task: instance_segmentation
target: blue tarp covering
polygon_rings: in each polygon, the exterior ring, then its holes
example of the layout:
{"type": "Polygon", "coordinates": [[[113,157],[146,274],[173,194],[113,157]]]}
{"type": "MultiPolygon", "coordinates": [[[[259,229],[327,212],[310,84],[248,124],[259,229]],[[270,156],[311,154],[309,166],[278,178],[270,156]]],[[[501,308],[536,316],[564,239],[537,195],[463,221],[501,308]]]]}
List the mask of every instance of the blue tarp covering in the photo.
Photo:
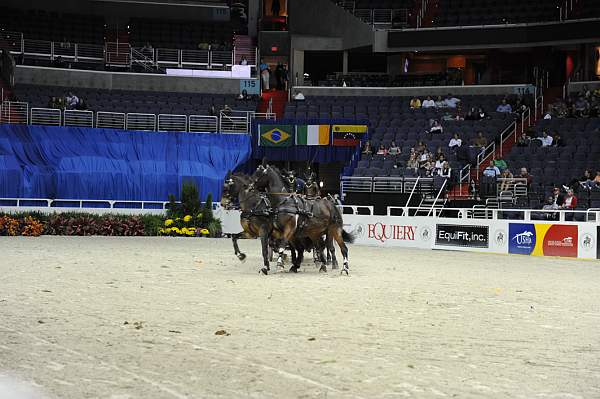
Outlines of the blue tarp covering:
{"type": "Polygon", "coordinates": [[[143,132],[108,129],[75,128],[19,125],[0,125],[0,197],[82,199],[147,200],[167,200],[169,194],[179,195],[183,181],[194,180],[199,187],[203,200],[210,191],[215,199],[220,198],[223,180],[228,170],[233,170],[248,160],[251,154],[251,137],[246,135],[235,135],[143,132]]]}

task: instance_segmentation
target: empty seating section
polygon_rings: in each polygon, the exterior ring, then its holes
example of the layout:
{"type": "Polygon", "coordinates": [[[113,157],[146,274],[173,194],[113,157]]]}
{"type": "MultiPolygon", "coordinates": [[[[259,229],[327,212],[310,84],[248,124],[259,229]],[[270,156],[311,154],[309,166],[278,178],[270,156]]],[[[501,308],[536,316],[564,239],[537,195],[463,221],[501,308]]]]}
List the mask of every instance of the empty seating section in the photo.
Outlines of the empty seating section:
{"type": "Polygon", "coordinates": [[[505,0],[501,1],[493,0],[440,0],[438,9],[435,15],[433,25],[441,26],[481,25],[506,24],[523,23],[547,21],[557,21],[560,17],[560,13],[555,2],[546,0],[531,0],[527,1],[519,0],[505,0]]]}
{"type": "Polygon", "coordinates": [[[397,75],[356,73],[342,76],[336,75],[329,75],[326,80],[318,81],[318,86],[333,87],[341,87],[344,81],[351,87],[408,87],[431,86],[445,86],[462,85],[462,80],[458,75],[454,76],[448,73],[426,74],[411,74],[397,75]]]}
{"type": "Polygon", "coordinates": [[[133,46],[140,47],[149,42],[154,48],[202,49],[208,49],[209,44],[213,50],[231,50],[232,46],[233,37],[235,33],[241,33],[230,23],[222,22],[218,23],[214,23],[198,21],[172,21],[145,19],[131,19],[130,24],[130,41],[133,46]]]}
{"type": "Polygon", "coordinates": [[[104,43],[104,18],[98,16],[73,14],[50,12],[42,10],[22,10],[7,8],[0,8],[0,28],[7,31],[11,31],[22,32],[25,38],[35,40],[76,43],[100,44],[104,43]]]}
{"type": "Polygon", "coordinates": [[[64,96],[70,91],[85,101],[88,109],[95,111],[130,113],[142,113],[188,115],[209,115],[210,106],[214,106],[217,112],[228,104],[233,110],[248,111],[255,111],[257,107],[257,100],[239,101],[232,95],[205,94],[199,93],[151,92],[72,88],[53,86],[18,85],[16,93],[20,101],[28,102],[31,108],[39,107],[43,108],[48,107],[50,97],[57,97],[64,96]]]}
{"type": "MultiPolygon", "coordinates": [[[[559,133],[564,143],[564,147],[541,147],[539,140],[534,140],[529,147],[513,147],[512,151],[505,158],[509,168],[514,174],[520,167],[527,167],[532,177],[531,191],[539,194],[538,202],[545,195],[549,194],[554,186],[561,187],[582,176],[586,169],[591,169],[593,179],[596,171],[600,170],[600,118],[584,118],[578,119],[566,118],[539,121],[533,129],[539,138],[544,130],[550,134],[559,133]]],[[[600,207],[600,195],[595,195],[591,206],[596,208],[600,207]]],[[[586,194],[579,191],[578,195],[585,198],[586,194]]],[[[585,201],[580,205],[587,206],[585,201]]]]}
{"type": "MultiPolygon", "coordinates": [[[[447,156],[454,171],[458,171],[468,160],[459,161],[454,153],[450,151],[448,144],[453,134],[458,133],[466,147],[480,130],[491,144],[514,120],[513,115],[490,112],[491,118],[479,121],[450,121],[442,120],[443,133],[432,134],[428,133],[431,119],[441,120],[446,113],[453,112],[448,109],[439,109],[433,108],[413,110],[409,109],[410,98],[406,97],[308,97],[305,102],[289,103],[285,111],[284,118],[313,119],[353,119],[369,121],[371,142],[375,152],[381,143],[388,148],[393,140],[401,149],[401,154],[397,156],[367,155],[362,158],[353,172],[353,176],[401,176],[408,172],[405,167],[393,168],[398,160],[404,167],[410,155],[410,149],[416,145],[417,141],[423,141],[433,153],[440,146],[447,156]]],[[[494,110],[503,97],[495,96],[463,96],[461,104],[464,110],[473,107],[482,107],[486,110],[494,110]]],[[[469,160],[475,158],[479,152],[480,148],[472,148],[469,160]]]]}

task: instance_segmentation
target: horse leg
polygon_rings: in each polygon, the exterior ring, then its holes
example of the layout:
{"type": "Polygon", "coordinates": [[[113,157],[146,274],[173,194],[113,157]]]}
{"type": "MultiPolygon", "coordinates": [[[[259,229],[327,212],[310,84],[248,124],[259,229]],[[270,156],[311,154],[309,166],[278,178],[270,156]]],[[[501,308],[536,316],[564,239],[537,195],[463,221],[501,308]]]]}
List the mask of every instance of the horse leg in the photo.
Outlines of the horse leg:
{"type": "Polygon", "coordinates": [[[232,235],[232,241],[235,255],[237,256],[240,261],[244,261],[246,259],[246,255],[240,251],[238,244],[239,234],[234,234],[236,235],[232,235]]]}
{"type": "Polygon", "coordinates": [[[327,234],[326,241],[327,250],[328,256],[328,260],[331,259],[332,269],[335,270],[339,267],[335,253],[335,248],[331,234],[327,234]]]}
{"type": "Polygon", "coordinates": [[[324,245],[323,241],[319,238],[317,242],[315,244],[315,250],[317,253],[318,258],[320,262],[320,265],[319,272],[327,272],[327,268],[326,259],[324,252],[324,245]]]}
{"type": "Polygon", "coordinates": [[[343,258],[343,265],[340,274],[346,273],[346,275],[350,275],[349,274],[348,249],[343,239],[342,234],[342,228],[338,227],[333,230],[333,237],[337,243],[340,248],[343,258]]]}
{"type": "Polygon", "coordinates": [[[288,272],[297,273],[301,263],[300,258],[301,260],[303,250],[298,246],[291,246],[291,250],[292,266],[288,272]]]}
{"type": "Polygon", "coordinates": [[[287,246],[289,242],[291,242],[296,229],[296,224],[294,219],[292,219],[291,222],[285,223],[280,224],[285,226],[283,232],[279,245],[278,255],[277,262],[277,267],[281,269],[284,267],[283,263],[284,255],[284,251],[287,246]]]}
{"type": "Polygon", "coordinates": [[[262,248],[262,252],[264,267],[259,271],[265,275],[267,275],[270,269],[269,262],[269,238],[268,233],[265,229],[261,229],[260,234],[261,244],[262,248]]]}

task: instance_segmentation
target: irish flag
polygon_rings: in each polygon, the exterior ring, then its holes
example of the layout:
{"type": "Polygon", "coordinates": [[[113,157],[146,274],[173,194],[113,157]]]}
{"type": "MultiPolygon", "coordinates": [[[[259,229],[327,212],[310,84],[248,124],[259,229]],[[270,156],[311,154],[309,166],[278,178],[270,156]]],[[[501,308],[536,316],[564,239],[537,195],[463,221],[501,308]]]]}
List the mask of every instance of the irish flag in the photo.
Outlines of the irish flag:
{"type": "Polygon", "coordinates": [[[330,141],[330,125],[296,125],[296,145],[329,145],[330,141]]]}

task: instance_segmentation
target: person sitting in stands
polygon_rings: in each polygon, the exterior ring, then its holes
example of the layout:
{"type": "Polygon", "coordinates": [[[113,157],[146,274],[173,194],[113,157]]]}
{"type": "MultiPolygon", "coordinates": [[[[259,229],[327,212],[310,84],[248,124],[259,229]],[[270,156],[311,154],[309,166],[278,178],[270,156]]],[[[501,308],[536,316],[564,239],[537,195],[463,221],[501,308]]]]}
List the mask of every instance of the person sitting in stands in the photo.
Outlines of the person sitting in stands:
{"type": "Polygon", "coordinates": [[[477,147],[482,149],[483,150],[487,147],[488,143],[487,139],[486,139],[481,131],[477,133],[477,135],[473,141],[473,147],[477,147]]]}
{"type": "Polygon", "coordinates": [[[414,148],[411,151],[410,156],[407,162],[407,167],[408,169],[412,169],[415,171],[418,169],[419,165],[418,153],[416,152],[414,148]]]}
{"type": "Polygon", "coordinates": [[[52,96],[50,98],[49,96],[48,108],[53,108],[51,109],[57,108],[57,98],[52,96]]]}
{"type": "Polygon", "coordinates": [[[427,170],[433,168],[432,155],[430,151],[426,150],[419,156],[418,160],[419,162],[419,167],[427,170]]]}
{"type": "Polygon", "coordinates": [[[445,154],[442,147],[440,146],[439,146],[436,151],[434,155],[434,157],[436,161],[440,159],[441,158],[445,158],[445,154]]]}
{"type": "Polygon", "coordinates": [[[500,175],[501,180],[502,179],[500,187],[500,191],[508,191],[510,188],[513,181],[512,182],[513,175],[510,171],[509,169],[504,169],[500,175]]]}
{"type": "Polygon", "coordinates": [[[588,115],[589,113],[590,106],[588,101],[587,101],[585,97],[579,97],[575,102],[573,106],[575,116],[579,117],[583,117],[588,115]]]}
{"type": "Polygon", "coordinates": [[[435,107],[438,108],[445,108],[446,106],[446,105],[443,99],[442,100],[442,96],[438,96],[435,101],[435,107]]]}
{"type": "Polygon", "coordinates": [[[435,161],[434,168],[437,170],[441,170],[443,167],[445,162],[446,163],[447,163],[443,154],[435,161]]]}
{"type": "Polygon", "coordinates": [[[412,149],[418,154],[420,154],[426,151],[427,147],[422,141],[418,141],[416,146],[412,149]]]}
{"type": "Polygon", "coordinates": [[[429,96],[427,96],[426,100],[423,101],[421,105],[423,109],[424,108],[430,108],[435,107],[435,103],[433,99],[429,96]]]}
{"type": "Polygon", "coordinates": [[[593,187],[598,188],[600,188],[600,171],[597,171],[594,180],[592,181],[593,187]]]}
{"type": "Polygon", "coordinates": [[[461,100],[455,97],[450,93],[449,92],[444,102],[446,106],[447,107],[452,108],[456,108],[457,106],[461,101],[461,100]]]}
{"type": "Polygon", "coordinates": [[[552,145],[553,141],[553,137],[549,135],[548,134],[545,130],[542,134],[542,137],[537,137],[536,139],[540,140],[542,144],[542,147],[549,147],[552,145]]]}
{"type": "Polygon", "coordinates": [[[512,106],[508,103],[507,103],[506,99],[503,99],[500,105],[499,104],[495,112],[504,113],[512,113],[512,106]]]}
{"type": "Polygon", "coordinates": [[[227,116],[231,116],[232,110],[227,104],[224,107],[224,109],[222,111],[223,114],[227,116]]]}
{"type": "Polygon", "coordinates": [[[587,168],[584,172],[583,176],[573,179],[569,184],[569,188],[573,189],[577,189],[580,187],[585,190],[590,190],[593,186],[594,185],[593,180],[592,171],[588,169],[587,168]]]}
{"type": "Polygon", "coordinates": [[[478,112],[473,106],[467,113],[464,119],[467,120],[479,120],[479,117],[478,112]]]}
{"type": "Polygon", "coordinates": [[[242,56],[240,61],[240,65],[248,65],[248,62],[246,56],[242,56]]]}
{"type": "Polygon", "coordinates": [[[452,138],[449,142],[448,146],[453,150],[455,150],[462,145],[462,141],[459,137],[458,133],[455,133],[452,138]]]}
{"type": "Polygon", "coordinates": [[[566,195],[563,200],[563,204],[561,205],[561,209],[569,209],[573,210],[576,208],[577,204],[577,198],[574,194],[573,190],[572,189],[568,189],[566,195]]]}
{"type": "MultiPolygon", "coordinates": [[[[547,211],[553,211],[559,209],[559,207],[554,201],[554,200],[553,196],[548,196],[545,203],[542,208],[542,210],[547,211]]],[[[544,212],[541,216],[542,219],[551,220],[555,220],[559,217],[556,213],[544,212]]]]}
{"type": "Polygon", "coordinates": [[[393,155],[397,155],[401,153],[401,148],[396,145],[395,141],[392,141],[390,147],[388,151],[388,154],[393,155]]]}
{"type": "Polygon", "coordinates": [[[387,150],[383,144],[380,144],[379,149],[378,147],[377,155],[387,155],[387,150]]]}
{"type": "Polygon", "coordinates": [[[451,169],[448,162],[446,160],[443,164],[442,168],[438,170],[438,175],[443,177],[450,178],[451,176],[451,169]]]}
{"type": "Polygon", "coordinates": [[[520,173],[518,177],[518,178],[525,179],[526,179],[528,188],[530,187],[533,179],[531,175],[529,173],[527,169],[528,168],[523,167],[520,169],[520,173]]]}
{"type": "Polygon", "coordinates": [[[432,120],[430,130],[429,128],[429,133],[434,134],[439,134],[443,133],[443,128],[439,121],[435,120],[432,120]]]}
{"type": "Polygon", "coordinates": [[[493,161],[490,161],[489,166],[484,169],[483,174],[484,176],[489,177],[496,177],[500,175],[500,171],[497,166],[496,167],[493,161]]]}
{"type": "Polygon", "coordinates": [[[524,131],[519,138],[516,145],[519,147],[528,147],[530,144],[531,139],[530,138],[524,131]]]}
{"type": "Polygon", "coordinates": [[[552,146],[555,147],[564,147],[565,145],[565,144],[562,139],[558,132],[555,132],[553,139],[552,146]]]}
{"type": "Polygon", "coordinates": [[[560,207],[564,204],[564,198],[563,194],[560,193],[560,188],[558,187],[554,187],[552,193],[553,203],[560,207]]]}
{"type": "Polygon", "coordinates": [[[372,154],[372,148],[370,140],[367,140],[364,145],[363,148],[362,153],[365,154],[372,154]]]}
{"type": "Polygon", "coordinates": [[[421,108],[421,101],[417,97],[413,97],[410,101],[409,105],[411,109],[416,109],[421,108]]]}
{"type": "Polygon", "coordinates": [[[478,114],[479,120],[480,120],[488,118],[488,114],[484,111],[484,109],[480,107],[478,110],[478,114]]]}
{"type": "Polygon", "coordinates": [[[69,92],[66,98],[66,101],[67,109],[76,109],[79,103],[79,98],[71,92],[69,92]]]}

